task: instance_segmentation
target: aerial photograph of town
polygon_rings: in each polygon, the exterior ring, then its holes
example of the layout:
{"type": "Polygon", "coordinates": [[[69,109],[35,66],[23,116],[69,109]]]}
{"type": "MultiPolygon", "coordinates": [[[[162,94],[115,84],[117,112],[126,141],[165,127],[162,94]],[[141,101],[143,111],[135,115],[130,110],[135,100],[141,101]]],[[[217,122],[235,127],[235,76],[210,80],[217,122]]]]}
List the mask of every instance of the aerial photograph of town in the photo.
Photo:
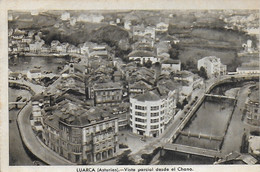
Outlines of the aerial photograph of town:
{"type": "Polygon", "coordinates": [[[197,165],[242,164],[249,165],[260,164],[260,126],[259,81],[260,74],[259,61],[259,10],[223,10],[8,10],[8,88],[9,166],[102,165],[197,165]]]}

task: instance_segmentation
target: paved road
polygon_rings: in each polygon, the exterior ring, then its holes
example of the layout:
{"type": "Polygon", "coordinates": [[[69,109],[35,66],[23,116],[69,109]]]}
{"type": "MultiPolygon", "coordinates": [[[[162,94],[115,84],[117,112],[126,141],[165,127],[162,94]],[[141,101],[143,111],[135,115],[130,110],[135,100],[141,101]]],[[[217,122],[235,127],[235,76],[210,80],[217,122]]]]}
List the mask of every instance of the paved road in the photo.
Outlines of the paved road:
{"type": "Polygon", "coordinates": [[[247,85],[249,86],[242,87],[238,93],[237,100],[237,104],[234,111],[226,136],[223,144],[222,149],[223,154],[228,154],[233,151],[235,151],[240,152],[240,148],[242,141],[242,137],[244,133],[244,124],[242,120],[243,111],[239,109],[243,109],[245,107],[245,103],[248,96],[248,92],[250,85],[247,85]]]}
{"type": "Polygon", "coordinates": [[[24,143],[31,152],[40,159],[46,163],[52,165],[74,165],[71,162],[63,158],[50,149],[39,141],[36,137],[32,129],[30,122],[30,115],[32,110],[32,106],[30,101],[23,109],[22,109],[18,116],[18,118],[17,120],[22,139],[24,143]]]}

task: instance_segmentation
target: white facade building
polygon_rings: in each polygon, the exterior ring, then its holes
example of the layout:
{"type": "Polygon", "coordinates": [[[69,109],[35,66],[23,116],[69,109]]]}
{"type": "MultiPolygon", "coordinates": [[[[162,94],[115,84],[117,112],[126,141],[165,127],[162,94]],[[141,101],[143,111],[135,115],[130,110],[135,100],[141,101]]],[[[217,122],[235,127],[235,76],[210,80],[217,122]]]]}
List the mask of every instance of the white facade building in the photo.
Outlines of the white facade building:
{"type": "Polygon", "coordinates": [[[161,22],[157,24],[156,27],[156,31],[159,32],[167,32],[168,30],[169,24],[162,22],[161,22]]]}
{"type": "Polygon", "coordinates": [[[29,80],[36,79],[36,80],[41,78],[41,70],[39,69],[32,69],[27,72],[27,77],[29,80]]]}
{"type": "Polygon", "coordinates": [[[222,64],[220,60],[221,59],[214,56],[207,56],[209,57],[205,57],[199,60],[198,59],[198,63],[197,67],[199,71],[202,68],[200,67],[204,67],[206,71],[208,77],[210,78],[215,76],[222,75],[226,74],[226,70],[227,66],[222,64]]]}
{"type": "Polygon", "coordinates": [[[147,62],[149,61],[153,62],[151,63],[153,64],[157,62],[160,62],[160,59],[155,56],[152,52],[144,51],[135,51],[129,54],[129,60],[137,61],[138,60],[141,65],[142,63],[142,65],[147,62]]]}
{"type": "Polygon", "coordinates": [[[181,71],[181,64],[180,60],[176,60],[169,59],[162,61],[161,68],[161,73],[164,74],[170,74],[172,72],[177,72],[181,71]]]}
{"type": "Polygon", "coordinates": [[[259,66],[245,66],[243,67],[238,67],[236,70],[238,74],[260,74],[260,70],[259,66]]]}
{"type": "Polygon", "coordinates": [[[61,16],[61,20],[65,21],[70,19],[70,13],[66,12],[64,12],[61,16]]]}
{"type": "Polygon", "coordinates": [[[157,137],[163,133],[165,128],[164,118],[165,114],[164,100],[154,93],[150,91],[147,93],[133,97],[130,98],[130,124],[133,133],[150,137],[157,137]]]}

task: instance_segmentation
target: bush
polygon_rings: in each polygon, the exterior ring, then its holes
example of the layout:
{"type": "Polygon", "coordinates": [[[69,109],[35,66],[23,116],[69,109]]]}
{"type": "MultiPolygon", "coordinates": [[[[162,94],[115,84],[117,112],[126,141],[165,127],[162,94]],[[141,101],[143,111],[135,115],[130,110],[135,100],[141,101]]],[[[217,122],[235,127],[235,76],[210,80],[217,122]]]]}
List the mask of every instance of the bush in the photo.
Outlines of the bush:
{"type": "Polygon", "coordinates": [[[131,152],[131,150],[128,150],[126,151],[121,155],[118,157],[116,164],[119,165],[135,165],[135,162],[131,159],[130,159],[129,155],[131,152]]]}
{"type": "Polygon", "coordinates": [[[128,146],[124,144],[119,144],[119,148],[121,149],[126,148],[128,148],[128,146]]]}

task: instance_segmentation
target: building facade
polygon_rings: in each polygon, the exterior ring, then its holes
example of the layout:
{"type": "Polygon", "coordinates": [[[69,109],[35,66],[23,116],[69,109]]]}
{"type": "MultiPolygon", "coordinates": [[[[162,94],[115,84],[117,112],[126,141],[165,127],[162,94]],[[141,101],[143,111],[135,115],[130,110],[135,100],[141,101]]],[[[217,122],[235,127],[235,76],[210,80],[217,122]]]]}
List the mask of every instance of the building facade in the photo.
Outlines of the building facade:
{"type": "Polygon", "coordinates": [[[227,66],[222,64],[221,63],[220,58],[218,58],[214,56],[207,56],[209,57],[205,57],[199,60],[198,59],[198,63],[197,67],[199,71],[202,68],[200,67],[204,67],[206,71],[207,75],[209,78],[214,77],[221,75],[227,74],[226,73],[227,66]]]}
{"type": "Polygon", "coordinates": [[[250,95],[247,101],[246,106],[247,123],[251,124],[252,125],[260,126],[260,113],[259,96],[259,87],[258,89],[251,91],[250,95]]]}
{"type": "Polygon", "coordinates": [[[95,106],[112,105],[112,106],[115,105],[120,104],[122,101],[123,92],[123,88],[121,84],[118,82],[111,82],[107,83],[97,83],[93,85],[92,90],[94,98],[94,104],[95,106]]]}
{"type": "Polygon", "coordinates": [[[150,91],[147,93],[133,97],[130,98],[130,127],[132,128],[132,132],[139,135],[142,135],[150,137],[157,137],[163,133],[164,131],[165,126],[164,121],[164,115],[165,111],[164,102],[159,96],[154,93],[150,91]]]}
{"type": "Polygon", "coordinates": [[[51,149],[57,153],[61,156],[70,161],[77,164],[93,164],[109,159],[113,157],[117,154],[118,146],[118,117],[114,117],[110,112],[101,111],[100,109],[92,109],[85,111],[82,109],[73,109],[77,110],[77,114],[66,110],[61,110],[62,114],[55,113],[45,118],[44,122],[44,126],[43,139],[45,144],[51,149]]]}
{"type": "Polygon", "coordinates": [[[180,60],[176,60],[168,59],[169,60],[162,61],[161,68],[161,73],[164,74],[170,74],[172,72],[177,72],[181,71],[181,64],[180,60]]]}
{"type": "Polygon", "coordinates": [[[260,70],[259,66],[246,66],[242,67],[238,67],[236,70],[237,73],[240,74],[260,74],[260,70]]]}

